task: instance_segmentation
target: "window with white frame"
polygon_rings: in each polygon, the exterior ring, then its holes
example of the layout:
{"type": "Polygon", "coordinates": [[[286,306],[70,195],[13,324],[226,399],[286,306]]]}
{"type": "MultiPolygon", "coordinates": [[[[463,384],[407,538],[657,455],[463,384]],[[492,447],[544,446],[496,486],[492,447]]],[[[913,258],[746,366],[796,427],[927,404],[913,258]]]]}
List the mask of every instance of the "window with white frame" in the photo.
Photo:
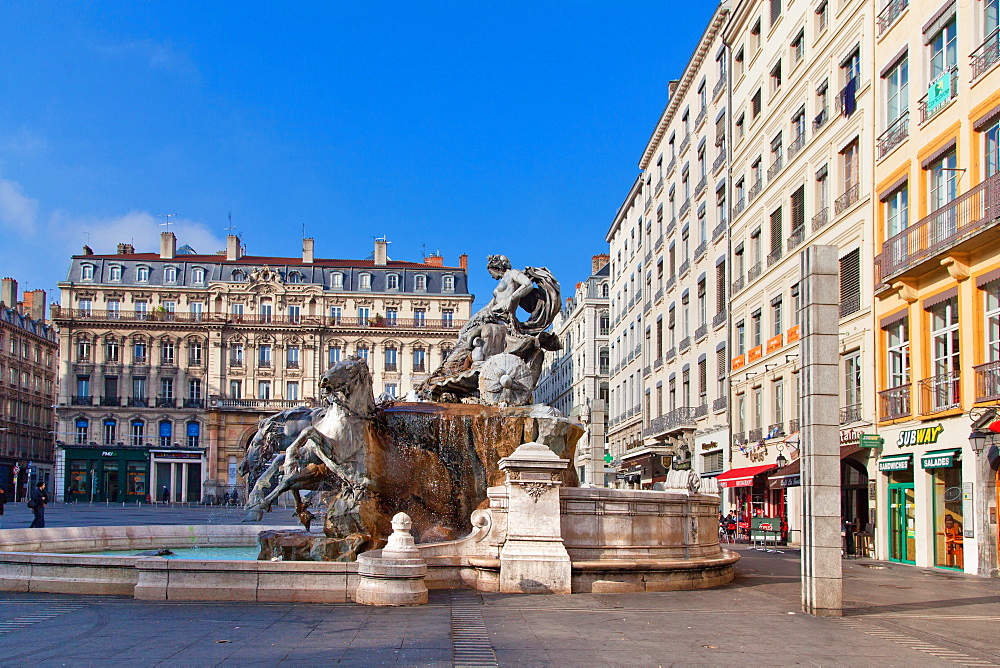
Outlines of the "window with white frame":
{"type": "Polygon", "coordinates": [[[904,317],[900,320],[885,327],[887,357],[886,376],[886,383],[888,388],[896,388],[908,385],[910,381],[910,347],[908,325],[908,319],[904,317]]]}
{"type": "Polygon", "coordinates": [[[109,269],[109,281],[117,282],[122,280],[122,266],[118,265],[112,265],[109,269]]]}
{"type": "Polygon", "coordinates": [[[295,401],[299,400],[300,396],[300,392],[299,391],[300,385],[299,381],[288,381],[286,384],[286,394],[285,398],[288,400],[295,401]]]}
{"type": "Polygon", "coordinates": [[[299,368],[300,364],[300,347],[296,345],[288,346],[286,350],[286,368],[295,369],[299,368]]]}
{"type": "Polygon", "coordinates": [[[856,421],[860,418],[862,385],[861,354],[860,350],[856,350],[843,355],[844,389],[844,414],[841,419],[841,424],[856,421]]]}
{"type": "Polygon", "coordinates": [[[886,97],[886,128],[891,127],[907,113],[908,109],[908,58],[905,54],[898,62],[889,69],[883,77],[886,97]]]}
{"type": "Polygon", "coordinates": [[[335,290],[339,290],[343,289],[343,274],[339,272],[335,272],[331,274],[331,288],[335,290]]]}
{"type": "Polygon", "coordinates": [[[149,281],[150,270],[149,267],[141,266],[137,267],[136,274],[136,278],[137,282],[145,283],[149,281]]]}
{"type": "Polygon", "coordinates": [[[135,419],[130,424],[130,444],[133,446],[141,446],[144,444],[145,428],[145,422],[140,419],[135,419]]]}
{"type": "Polygon", "coordinates": [[[957,298],[953,297],[931,307],[930,312],[932,348],[931,353],[931,370],[933,375],[929,384],[930,404],[924,406],[924,412],[928,412],[947,409],[959,405],[960,345],[960,339],[957,298]]]}
{"type": "Polygon", "coordinates": [[[269,400],[271,397],[271,381],[258,381],[258,399],[265,400],[269,400]]]}
{"type": "MultiPolygon", "coordinates": [[[[991,282],[983,287],[985,302],[985,344],[984,357],[986,362],[993,362],[1000,361],[1000,280],[991,282]]],[[[998,373],[994,370],[991,375],[994,379],[998,378],[998,373]]]]}
{"type": "Polygon", "coordinates": [[[423,274],[417,274],[414,278],[414,282],[415,290],[420,291],[425,291],[427,288],[427,276],[423,274]]]}
{"type": "Polygon", "coordinates": [[[943,75],[948,74],[957,66],[957,20],[953,17],[931,36],[928,43],[930,60],[930,81],[932,82],[943,75]]]}
{"type": "Polygon", "coordinates": [[[81,280],[88,281],[94,280],[95,273],[95,269],[94,265],[90,264],[82,264],[81,267],[81,280]]]}
{"type": "MultiPolygon", "coordinates": [[[[984,140],[985,176],[990,177],[1000,172],[1000,139],[1000,118],[985,129],[983,133],[984,140]]],[[[1000,0],[993,0],[996,2],[1000,2],[1000,0]]]]}
{"type": "Polygon", "coordinates": [[[109,418],[104,420],[103,425],[103,445],[112,445],[115,443],[117,427],[117,421],[111,418],[109,418]]]}
{"type": "Polygon", "coordinates": [[[454,276],[450,275],[444,275],[442,285],[442,290],[446,292],[453,292],[455,288],[455,280],[454,276]]]}
{"type": "Polygon", "coordinates": [[[172,266],[167,266],[164,271],[164,283],[176,283],[177,279],[177,268],[172,266]]]}
{"type": "Polygon", "coordinates": [[[335,345],[330,347],[328,351],[328,362],[331,367],[341,361],[342,350],[339,345],[335,345]]]}
{"type": "Polygon", "coordinates": [[[366,290],[371,290],[371,274],[365,273],[359,274],[359,289],[366,290]]]}
{"type": "Polygon", "coordinates": [[[386,290],[399,290],[399,275],[397,274],[391,273],[386,275],[386,290]]]}
{"type": "Polygon", "coordinates": [[[204,284],[205,280],[205,269],[197,267],[192,270],[192,282],[195,284],[204,284]]]}

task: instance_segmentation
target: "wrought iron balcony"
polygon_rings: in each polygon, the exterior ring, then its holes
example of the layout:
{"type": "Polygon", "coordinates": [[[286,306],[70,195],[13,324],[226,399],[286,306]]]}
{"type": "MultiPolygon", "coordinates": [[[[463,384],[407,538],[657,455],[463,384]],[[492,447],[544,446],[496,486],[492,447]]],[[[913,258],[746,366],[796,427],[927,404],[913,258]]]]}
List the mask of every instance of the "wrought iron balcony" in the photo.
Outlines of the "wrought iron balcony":
{"type": "Polygon", "coordinates": [[[682,277],[691,269],[691,264],[690,260],[686,260],[681,263],[679,267],[678,276],[682,277]]]}
{"type": "Polygon", "coordinates": [[[672,157],[665,170],[665,175],[669,178],[675,170],[677,163],[676,157],[672,157]]]}
{"type": "Polygon", "coordinates": [[[846,297],[839,303],[839,316],[844,317],[857,312],[861,309],[861,296],[859,294],[846,297]]]}
{"type": "Polygon", "coordinates": [[[949,92],[946,97],[937,101],[933,107],[928,106],[930,95],[926,94],[918,100],[919,120],[921,124],[934,117],[941,111],[948,106],[948,102],[958,96],[959,83],[958,70],[957,66],[939,76],[935,81],[942,82],[946,77],[950,78],[948,85],[949,92]]]}
{"type": "Polygon", "coordinates": [[[909,4],[908,0],[891,0],[887,6],[879,13],[877,18],[878,36],[880,36],[888,30],[895,22],[902,12],[909,4]]]}
{"type": "Polygon", "coordinates": [[[663,245],[664,241],[664,237],[661,233],[657,238],[654,247],[654,251],[659,251],[659,250],[663,245]]]}
{"type": "Polygon", "coordinates": [[[660,369],[663,365],[663,358],[659,357],[654,360],[654,364],[653,365],[656,370],[660,369]]]}
{"type": "Polygon", "coordinates": [[[652,301],[647,300],[644,304],[643,312],[646,314],[650,312],[652,308],[652,301]]]}
{"type": "Polygon", "coordinates": [[[735,294],[741,291],[745,286],[745,279],[743,276],[739,276],[732,284],[732,294],[735,294]]]}
{"type": "Polygon", "coordinates": [[[908,122],[908,111],[904,111],[898,118],[894,120],[884,132],[877,138],[877,156],[880,160],[893,149],[907,138],[909,133],[908,122]]]}
{"type": "Polygon", "coordinates": [[[800,428],[800,422],[798,418],[789,420],[789,432],[792,433],[798,432],[800,428]]]}
{"type": "Polygon", "coordinates": [[[861,402],[845,406],[840,409],[840,424],[842,425],[856,422],[861,420],[862,406],[861,402]]]}
{"type": "Polygon", "coordinates": [[[149,402],[148,398],[144,397],[130,397],[128,400],[128,407],[145,408],[149,406],[149,402]]]}
{"type": "Polygon", "coordinates": [[[716,329],[726,322],[727,318],[727,311],[722,311],[714,315],[712,322],[713,329],[716,329]]]}
{"type": "Polygon", "coordinates": [[[665,179],[661,176],[658,180],[656,184],[654,192],[654,196],[658,196],[662,190],[664,185],[665,179]]]}
{"type": "Polygon", "coordinates": [[[89,406],[93,405],[93,395],[77,395],[71,397],[71,405],[78,406],[89,406]]]}
{"type": "Polygon", "coordinates": [[[707,416],[708,412],[708,406],[707,402],[701,404],[694,409],[694,413],[693,418],[698,419],[707,416]]]}
{"type": "Polygon", "coordinates": [[[1000,400],[1000,361],[994,361],[972,367],[975,373],[976,398],[976,402],[1000,400]]]}
{"type": "Polygon", "coordinates": [[[200,398],[187,398],[183,400],[183,408],[204,408],[204,400],[200,398]]]}
{"type": "Polygon", "coordinates": [[[817,115],[812,122],[812,126],[814,134],[826,124],[829,119],[828,109],[825,106],[817,115]]]}
{"type": "Polygon", "coordinates": [[[739,197],[736,201],[733,206],[733,217],[737,216],[744,210],[745,206],[745,201],[743,197],[739,197]]]}
{"type": "Polygon", "coordinates": [[[668,236],[676,229],[677,223],[676,218],[672,218],[668,224],[664,234],[668,236]]]}
{"type": "Polygon", "coordinates": [[[696,185],[694,191],[694,197],[697,199],[704,193],[707,187],[707,177],[703,175],[696,185]]]}
{"type": "Polygon", "coordinates": [[[665,286],[665,290],[668,292],[675,286],[677,281],[676,276],[671,275],[668,279],[665,286]]]}
{"type": "Polygon", "coordinates": [[[121,397],[117,396],[102,396],[100,400],[100,406],[107,406],[116,407],[121,405],[121,397]]]}
{"type": "Polygon", "coordinates": [[[766,434],[767,438],[774,438],[781,437],[786,435],[783,422],[779,422],[768,426],[766,434]]]}
{"type": "Polygon", "coordinates": [[[974,52],[970,55],[972,70],[972,80],[974,81],[988,71],[998,62],[1000,62],[1000,29],[995,29],[974,52]]]}
{"type": "Polygon", "coordinates": [[[925,415],[954,408],[960,407],[960,373],[956,371],[943,374],[920,380],[918,384],[920,395],[920,414],[925,415]]]}
{"type": "Polygon", "coordinates": [[[599,368],[599,375],[610,375],[610,369],[611,371],[610,365],[601,365],[599,368]]]}
{"type": "Polygon", "coordinates": [[[707,116],[708,109],[707,105],[701,108],[695,119],[694,126],[696,132],[700,129],[705,120],[707,116]]]}
{"type": "Polygon", "coordinates": [[[682,204],[679,210],[679,218],[683,219],[690,210],[691,206],[691,202],[690,198],[686,198],[682,204]]]}
{"type": "Polygon", "coordinates": [[[829,222],[829,211],[828,207],[824,207],[817,212],[812,218],[812,230],[815,232],[823,228],[829,222]]]}
{"type": "Polygon", "coordinates": [[[766,259],[768,268],[772,266],[780,260],[783,254],[783,249],[779,246],[773,250],[768,255],[766,259]]]}
{"type": "Polygon", "coordinates": [[[651,261],[652,257],[652,249],[645,254],[644,259],[644,264],[649,265],[651,261]]]}
{"type": "Polygon", "coordinates": [[[719,153],[713,163],[712,170],[713,175],[717,174],[726,163],[727,155],[727,151],[723,148],[719,153]]]}
{"type": "Polygon", "coordinates": [[[879,392],[879,420],[890,420],[911,416],[911,386],[907,384],[884,390],[879,392]]]}
{"type": "Polygon", "coordinates": [[[834,212],[836,216],[845,211],[858,201],[860,194],[860,182],[848,188],[834,203],[834,212]]]}
{"type": "Polygon", "coordinates": [[[748,270],[747,277],[748,282],[752,282],[761,275],[762,271],[761,263],[759,262],[755,264],[748,270]]]}
{"type": "Polygon", "coordinates": [[[648,213],[652,208],[653,200],[652,196],[648,196],[646,199],[645,204],[645,211],[648,213]]]}
{"type": "Polygon", "coordinates": [[[677,355],[677,347],[671,347],[666,354],[666,362],[669,362],[674,359],[677,355]]]}
{"type": "Polygon", "coordinates": [[[652,369],[651,365],[646,365],[643,370],[643,375],[644,377],[648,377],[652,373],[652,369]]]}
{"type": "Polygon", "coordinates": [[[703,241],[694,249],[694,259],[696,262],[704,256],[707,251],[707,241],[703,241]]]}
{"type": "Polygon", "coordinates": [[[887,284],[893,279],[937,257],[956,246],[973,238],[978,234],[995,226],[1000,210],[996,203],[1000,193],[1000,173],[989,178],[883,243],[881,252],[875,259],[876,277],[879,282],[887,284]]]}
{"type": "Polygon", "coordinates": [[[763,431],[761,427],[749,429],[748,438],[750,442],[761,442],[763,435],[763,431]]]}
{"type": "Polygon", "coordinates": [[[805,225],[801,225],[793,230],[787,241],[787,250],[790,252],[804,241],[805,233],[805,225]]]}
{"type": "Polygon", "coordinates": [[[780,171],[783,166],[783,160],[781,156],[777,156],[769,167],[767,171],[767,176],[768,182],[771,182],[780,171]]]}
{"type": "Polygon", "coordinates": [[[691,347],[692,340],[690,336],[685,336],[687,337],[682,338],[679,344],[679,348],[680,352],[684,352],[691,347]]]}
{"type": "Polygon", "coordinates": [[[721,76],[719,80],[715,86],[713,90],[713,101],[717,99],[726,86],[726,76],[721,76]]]}
{"type": "Polygon", "coordinates": [[[724,234],[728,226],[728,222],[723,218],[716,226],[713,230],[712,235],[712,241],[714,242],[720,239],[724,234]]]}
{"type": "Polygon", "coordinates": [[[707,323],[701,325],[696,329],[694,333],[694,338],[696,342],[707,336],[708,331],[708,327],[707,323]]]}
{"type": "Polygon", "coordinates": [[[717,413],[726,410],[728,402],[726,396],[721,396],[713,401],[712,408],[713,412],[717,413]]]}
{"type": "Polygon", "coordinates": [[[158,408],[177,408],[177,402],[175,398],[158,397],[155,401],[155,406],[158,408]]]}
{"type": "Polygon", "coordinates": [[[655,292],[654,301],[658,303],[663,297],[664,295],[664,290],[665,289],[661,288],[655,292]]]}
{"type": "Polygon", "coordinates": [[[794,138],[788,147],[788,156],[790,161],[800,152],[805,145],[806,141],[806,135],[803,130],[803,133],[794,138]]]}
{"type": "Polygon", "coordinates": [[[642,430],[643,436],[649,437],[653,437],[687,429],[696,429],[695,416],[696,408],[692,407],[679,407],[661,416],[651,419],[648,427],[642,430]]]}
{"type": "Polygon", "coordinates": [[[688,133],[682,140],[679,146],[678,155],[683,155],[690,144],[691,137],[688,133]]]}
{"type": "Polygon", "coordinates": [[[758,178],[751,187],[748,194],[749,200],[752,201],[761,193],[763,185],[762,180],[758,178]]]}
{"type": "Polygon", "coordinates": [[[746,434],[743,432],[736,432],[732,434],[733,443],[739,445],[740,445],[748,442],[746,438],[746,434]]]}

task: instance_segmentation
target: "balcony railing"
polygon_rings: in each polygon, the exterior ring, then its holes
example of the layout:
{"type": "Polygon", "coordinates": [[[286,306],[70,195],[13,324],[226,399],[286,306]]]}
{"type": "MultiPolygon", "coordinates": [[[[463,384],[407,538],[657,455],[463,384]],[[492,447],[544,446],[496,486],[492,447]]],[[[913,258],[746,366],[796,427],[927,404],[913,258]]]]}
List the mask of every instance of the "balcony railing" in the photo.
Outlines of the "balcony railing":
{"type": "Polygon", "coordinates": [[[721,149],[713,163],[712,170],[712,174],[717,174],[726,163],[727,153],[725,149],[721,149]]]}
{"type": "Polygon", "coordinates": [[[677,355],[677,347],[671,347],[666,354],[666,362],[669,362],[674,359],[677,355]]]}
{"type": "Polygon", "coordinates": [[[890,28],[895,22],[902,12],[908,5],[908,0],[891,0],[887,6],[880,12],[877,18],[878,36],[880,36],[890,28]]]}
{"type": "Polygon", "coordinates": [[[761,442],[763,435],[763,430],[760,426],[756,428],[753,428],[748,431],[748,436],[749,442],[761,442]]]}
{"type": "Polygon", "coordinates": [[[920,394],[920,413],[924,415],[959,407],[960,403],[960,372],[950,372],[921,380],[918,383],[920,394]]]}
{"type": "Polygon", "coordinates": [[[694,334],[694,338],[696,341],[700,340],[706,336],[708,332],[708,327],[707,323],[701,325],[695,330],[694,334]]]}
{"type": "Polygon", "coordinates": [[[690,138],[691,140],[690,134],[687,134],[682,140],[680,144],[679,143],[678,155],[683,155],[686,150],[690,144],[690,138]]]}
{"type": "Polygon", "coordinates": [[[669,222],[665,231],[665,235],[668,236],[675,230],[677,226],[677,222],[676,218],[672,218],[669,222]]]}
{"type": "Polygon", "coordinates": [[[653,365],[655,370],[656,369],[660,369],[663,365],[663,357],[659,357],[654,360],[654,361],[653,365]]]}
{"type": "Polygon", "coordinates": [[[739,197],[736,201],[733,206],[733,213],[734,217],[739,215],[745,207],[745,201],[743,197],[739,197]]]}
{"type": "Polygon", "coordinates": [[[644,313],[645,314],[649,313],[652,309],[652,301],[648,300],[644,302],[643,314],[644,313]]]}
{"type": "Polygon", "coordinates": [[[224,410],[255,410],[272,411],[276,409],[292,408],[301,405],[307,405],[312,403],[308,400],[266,399],[242,399],[219,397],[212,396],[209,401],[209,407],[224,410]]]}
{"type": "Polygon", "coordinates": [[[857,312],[861,310],[861,297],[859,293],[855,295],[845,296],[839,304],[839,316],[844,317],[857,312]]]}
{"type": "Polygon", "coordinates": [[[747,443],[746,434],[743,432],[736,432],[732,434],[733,444],[741,445],[747,443]]]}
{"type": "Polygon", "coordinates": [[[723,218],[716,226],[713,230],[712,235],[712,241],[714,242],[721,238],[724,234],[728,226],[728,222],[723,218]]]}
{"type": "Polygon", "coordinates": [[[102,396],[100,400],[100,406],[107,406],[116,407],[121,405],[121,397],[117,396],[102,396]]]}
{"type": "Polygon", "coordinates": [[[705,191],[707,187],[707,177],[703,175],[696,185],[694,191],[694,196],[697,200],[705,191]]]}
{"type": "Polygon", "coordinates": [[[176,408],[177,404],[177,400],[175,398],[157,397],[155,401],[155,408],[176,408]]]}
{"type": "Polygon", "coordinates": [[[672,157],[666,168],[665,173],[666,177],[670,177],[674,171],[677,165],[677,161],[676,157],[672,157]]]}
{"type": "Polygon", "coordinates": [[[713,317],[712,324],[713,329],[716,329],[726,322],[727,318],[727,311],[724,310],[718,313],[713,317]]]}
{"type": "Polygon", "coordinates": [[[694,258],[696,262],[707,252],[707,241],[703,241],[694,249],[694,258]]]}
{"type": "Polygon", "coordinates": [[[890,420],[911,416],[911,386],[907,384],[883,390],[879,392],[879,420],[890,420]]]}
{"type": "Polygon", "coordinates": [[[826,124],[829,118],[828,109],[824,107],[817,115],[812,122],[812,126],[814,134],[821,128],[826,124]]]}
{"type": "Polygon", "coordinates": [[[661,233],[657,238],[654,247],[654,251],[658,251],[663,245],[664,241],[664,237],[661,233]]]}
{"type": "Polygon", "coordinates": [[[751,267],[748,271],[747,276],[747,281],[751,282],[760,276],[762,272],[762,268],[761,263],[758,262],[751,267]]]}
{"type": "Polygon", "coordinates": [[[669,292],[676,284],[676,276],[671,275],[668,279],[665,286],[665,290],[669,292]]]}
{"type": "Polygon", "coordinates": [[[838,93],[835,99],[835,109],[838,115],[849,116],[856,110],[856,96],[858,91],[861,87],[860,82],[857,81],[857,78],[852,78],[838,93]],[[848,102],[853,96],[855,104],[853,108],[848,109],[848,102]],[[853,86],[853,95],[849,93],[853,86]]]}
{"type": "Polygon", "coordinates": [[[651,375],[652,371],[652,369],[651,365],[646,365],[643,370],[643,373],[644,377],[651,375]]]}
{"type": "Polygon", "coordinates": [[[71,397],[71,405],[78,406],[89,406],[93,405],[93,395],[78,395],[71,397]]]}
{"type": "Polygon", "coordinates": [[[751,187],[748,194],[749,200],[752,201],[761,193],[763,185],[762,180],[758,178],[751,187]]]}
{"type": "Polygon", "coordinates": [[[778,155],[769,167],[767,171],[767,176],[768,182],[772,181],[782,168],[783,164],[783,159],[778,155]]]}
{"type": "Polygon", "coordinates": [[[815,232],[823,228],[828,223],[829,217],[829,211],[828,207],[824,207],[817,212],[812,218],[812,230],[815,232]]]}
{"type": "Polygon", "coordinates": [[[713,90],[713,100],[717,99],[722,91],[725,89],[726,83],[726,77],[722,76],[719,80],[715,86],[713,90]]]}
{"type": "Polygon", "coordinates": [[[721,396],[713,401],[712,408],[713,412],[720,412],[724,411],[727,407],[727,396],[721,396]]]}
{"type": "Polygon", "coordinates": [[[772,424],[767,427],[766,437],[770,439],[780,437],[786,435],[783,422],[777,422],[779,423],[772,424]]]}
{"type": "Polygon", "coordinates": [[[704,417],[708,414],[709,405],[708,407],[707,399],[705,402],[695,407],[694,414],[694,418],[697,419],[704,417]]]}
{"type": "Polygon", "coordinates": [[[697,115],[695,119],[694,126],[696,132],[700,129],[707,116],[708,108],[707,106],[703,106],[697,115]]]}
{"type": "Polygon", "coordinates": [[[974,81],[988,71],[998,62],[1000,62],[1000,29],[995,29],[971,55],[972,79],[974,81]]]}
{"type": "Polygon", "coordinates": [[[679,218],[683,219],[686,214],[690,211],[691,206],[691,202],[690,198],[686,198],[682,204],[679,210],[679,218]]]}
{"type": "Polygon", "coordinates": [[[665,179],[661,176],[657,181],[654,192],[654,196],[658,196],[662,190],[664,185],[665,179]]]}
{"type": "Polygon", "coordinates": [[[800,422],[798,418],[789,420],[789,433],[794,433],[799,431],[800,427],[800,422]]]}
{"type": "Polygon", "coordinates": [[[652,196],[650,196],[646,198],[645,205],[645,211],[647,212],[651,210],[653,202],[653,200],[652,196]]]}
{"type": "Polygon", "coordinates": [[[691,269],[691,264],[690,260],[686,260],[680,264],[678,272],[678,276],[683,276],[691,269]]]}
{"type": "Polygon", "coordinates": [[[794,138],[788,147],[788,155],[790,162],[794,156],[804,148],[806,141],[806,135],[803,130],[803,133],[794,138]]]}
{"type": "Polygon", "coordinates": [[[144,397],[130,397],[128,400],[128,407],[145,408],[149,406],[149,402],[148,398],[144,397]]]}
{"type": "Polygon", "coordinates": [[[904,141],[908,136],[909,131],[908,124],[908,111],[904,111],[898,118],[894,120],[884,132],[877,138],[877,155],[878,159],[882,158],[886,155],[895,147],[904,141]]]}
{"type": "Polygon", "coordinates": [[[976,398],[976,402],[1000,400],[1000,361],[994,361],[972,367],[975,373],[976,398]]]}
{"type": "Polygon", "coordinates": [[[203,408],[205,403],[203,399],[199,398],[187,398],[183,400],[183,408],[203,408]]]}
{"type": "Polygon", "coordinates": [[[840,409],[840,424],[842,425],[856,422],[861,420],[862,406],[861,402],[845,406],[840,409]]]}
{"type": "Polygon", "coordinates": [[[691,336],[687,336],[682,338],[679,344],[679,348],[680,352],[684,352],[691,347],[691,336]]]}
{"type": "Polygon", "coordinates": [[[610,375],[610,369],[611,371],[610,365],[603,365],[599,366],[599,374],[602,375],[610,375]]]}
{"type": "Polygon", "coordinates": [[[787,241],[787,250],[790,252],[803,242],[806,232],[805,225],[801,225],[793,230],[787,241]]]}
{"type": "Polygon", "coordinates": [[[1000,174],[996,174],[883,243],[882,252],[875,258],[876,278],[883,283],[955,246],[976,234],[993,226],[1000,214],[997,199],[1000,195],[1000,174]]]}
{"type": "Polygon", "coordinates": [[[781,259],[783,254],[783,249],[779,246],[771,251],[766,258],[768,267],[771,267],[781,259]]]}
{"type": "Polygon", "coordinates": [[[745,284],[745,279],[743,276],[739,276],[732,284],[732,293],[735,294],[739,292],[744,288],[745,284]]]}
{"type": "Polygon", "coordinates": [[[696,407],[679,407],[661,416],[652,419],[649,426],[643,430],[643,436],[657,436],[674,431],[678,431],[684,429],[692,429],[696,428],[695,417],[696,407]]]}
{"type": "Polygon", "coordinates": [[[955,98],[958,94],[959,80],[957,67],[953,67],[948,71],[939,76],[932,84],[937,83],[942,86],[947,84],[948,90],[944,95],[935,100],[934,106],[929,107],[929,95],[926,94],[918,100],[919,120],[921,124],[934,117],[947,106],[949,101],[955,98]]]}
{"type": "Polygon", "coordinates": [[[850,187],[839,197],[834,201],[834,212],[836,216],[847,210],[852,205],[858,201],[860,194],[860,182],[850,187]]]}

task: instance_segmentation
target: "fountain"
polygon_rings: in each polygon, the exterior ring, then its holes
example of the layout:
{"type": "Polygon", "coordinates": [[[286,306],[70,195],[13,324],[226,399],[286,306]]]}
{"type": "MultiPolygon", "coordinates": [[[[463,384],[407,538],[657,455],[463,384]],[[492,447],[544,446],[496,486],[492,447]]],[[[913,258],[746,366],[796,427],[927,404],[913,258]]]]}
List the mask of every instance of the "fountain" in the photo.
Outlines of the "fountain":
{"type": "Polygon", "coordinates": [[[671,471],[664,491],[580,488],[572,463],[583,428],[549,406],[531,403],[546,350],[559,350],[559,339],[546,331],[559,307],[559,285],[545,268],[513,269],[506,256],[490,256],[487,269],[498,282],[491,301],[466,323],[451,354],[417,391],[419,401],[396,402],[374,396],[366,360],[351,357],[336,364],[320,378],[323,407],[290,409],[264,420],[239,469],[253,488],[247,499],[247,521],[259,520],[282,493],[292,492],[301,529],[256,527],[145,527],[0,531],[0,590],[63,591],[67,581],[90,593],[130,593],[137,598],[203,600],[348,601],[379,605],[425,603],[427,589],[468,587],[486,591],[550,593],[656,591],[710,587],[731,581],[738,555],[720,548],[717,528],[718,488],[689,471],[671,471]],[[258,543],[258,561],[250,562],[83,555],[65,553],[134,548],[176,548],[191,545],[191,535],[206,544],[234,547],[258,543]]]}

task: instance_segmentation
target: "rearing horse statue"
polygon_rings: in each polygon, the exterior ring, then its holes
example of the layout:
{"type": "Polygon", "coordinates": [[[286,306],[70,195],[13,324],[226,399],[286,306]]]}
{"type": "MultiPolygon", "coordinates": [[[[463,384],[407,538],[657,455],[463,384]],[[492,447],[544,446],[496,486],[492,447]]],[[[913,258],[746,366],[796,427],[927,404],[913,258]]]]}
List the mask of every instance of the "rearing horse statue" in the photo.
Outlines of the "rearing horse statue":
{"type": "Polygon", "coordinates": [[[360,519],[360,503],[369,491],[370,482],[366,474],[365,453],[372,421],[376,413],[376,405],[372,390],[372,378],[365,359],[352,356],[336,364],[320,377],[319,386],[330,404],[312,415],[312,423],[301,430],[282,455],[276,458],[261,476],[250,497],[257,502],[248,505],[249,515],[259,517],[284,492],[291,491],[296,500],[296,513],[307,531],[313,518],[301,498],[300,491],[339,491],[327,522],[332,522],[337,533],[343,536],[363,533],[364,529],[360,519]],[[269,482],[280,472],[280,482],[270,491],[258,487],[269,482]]]}

